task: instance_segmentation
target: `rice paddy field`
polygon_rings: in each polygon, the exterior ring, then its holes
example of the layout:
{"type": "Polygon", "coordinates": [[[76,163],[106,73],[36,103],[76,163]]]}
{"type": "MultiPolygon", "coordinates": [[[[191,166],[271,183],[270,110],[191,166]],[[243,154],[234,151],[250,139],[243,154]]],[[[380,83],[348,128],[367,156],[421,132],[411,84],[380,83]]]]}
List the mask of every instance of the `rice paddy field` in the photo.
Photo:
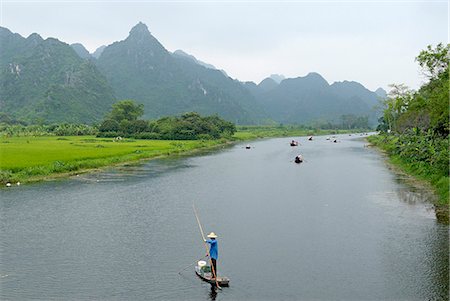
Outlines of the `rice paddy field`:
{"type": "Polygon", "coordinates": [[[0,181],[4,183],[11,181],[20,181],[24,182],[43,179],[53,174],[72,173],[120,163],[134,161],[146,158],[151,158],[189,152],[195,150],[211,148],[224,143],[224,140],[192,141],[142,140],[124,139],[118,141],[111,138],[97,138],[93,136],[67,136],[63,137],[53,136],[34,137],[29,136],[25,137],[0,137],[0,181]]]}

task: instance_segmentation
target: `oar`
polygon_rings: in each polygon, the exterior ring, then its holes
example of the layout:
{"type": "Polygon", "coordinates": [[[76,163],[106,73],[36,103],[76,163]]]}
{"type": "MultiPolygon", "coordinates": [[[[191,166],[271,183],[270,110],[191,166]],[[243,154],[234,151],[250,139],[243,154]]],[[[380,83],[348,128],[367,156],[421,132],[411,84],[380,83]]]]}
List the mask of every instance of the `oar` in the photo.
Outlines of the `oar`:
{"type": "Polygon", "coordinates": [[[216,287],[221,290],[221,288],[218,283],[217,278],[211,258],[208,246],[207,245],[202,227],[194,204],[193,202],[193,208],[196,218],[198,224],[203,240],[207,254],[207,255],[210,259],[211,270],[212,270],[214,278],[215,278],[216,287]]]}
{"type": "Polygon", "coordinates": [[[205,255],[204,257],[200,258],[200,259],[195,261],[179,271],[178,274],[182,274],[180,273],[185,270],[195,264],[200,260],[206,257],[205,255]]]}

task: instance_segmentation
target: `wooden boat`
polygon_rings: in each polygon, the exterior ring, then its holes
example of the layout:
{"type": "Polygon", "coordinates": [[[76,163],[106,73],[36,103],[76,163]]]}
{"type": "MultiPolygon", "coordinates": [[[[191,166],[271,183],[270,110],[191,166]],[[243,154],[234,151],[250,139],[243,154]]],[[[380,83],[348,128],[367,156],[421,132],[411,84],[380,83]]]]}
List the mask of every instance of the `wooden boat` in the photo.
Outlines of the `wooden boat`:
{"type": "MultiPolygon", "coordinates": [[[[197,265],[196,267],[195,265],[195,272],[199,278],[206,282],[211,283],[209,284],[215,285],[216,283],[216,281],[212,279],[211,274],[213,273],[209,272],[204,272],[202,268],[201,267],[197,265]]],[[[222,287],[228,287],[230,279],[228,277],[218,276],[217,283],[222,287]]]]}
{"type": "Polygon", "coordinates": [[[299,155],[295,157],[294,162],[298,164],[303,162],[303,157],[300,155],[299,155]]]}

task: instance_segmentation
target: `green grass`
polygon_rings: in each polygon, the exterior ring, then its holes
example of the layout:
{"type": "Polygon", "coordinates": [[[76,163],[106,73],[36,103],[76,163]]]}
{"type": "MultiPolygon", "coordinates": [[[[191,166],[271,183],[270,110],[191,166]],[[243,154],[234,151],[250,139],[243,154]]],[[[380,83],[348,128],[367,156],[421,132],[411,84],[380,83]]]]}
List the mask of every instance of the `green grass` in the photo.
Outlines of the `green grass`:
{"type": "Polygon", "coordinates": [[[196,141],[140,140],[126,139],[115,143],[113,139],[99,138],[92,136],[82,136],[64,137],[48,136],[46,137],[22,137],[0,138],[0,181],[4,182],[11,181],[19,181],[23,182],[41,179],[53,174],[73,172],[142,159],[181,153],[201,149],[213,147],[224,142],[220,140],[196,141]]]}

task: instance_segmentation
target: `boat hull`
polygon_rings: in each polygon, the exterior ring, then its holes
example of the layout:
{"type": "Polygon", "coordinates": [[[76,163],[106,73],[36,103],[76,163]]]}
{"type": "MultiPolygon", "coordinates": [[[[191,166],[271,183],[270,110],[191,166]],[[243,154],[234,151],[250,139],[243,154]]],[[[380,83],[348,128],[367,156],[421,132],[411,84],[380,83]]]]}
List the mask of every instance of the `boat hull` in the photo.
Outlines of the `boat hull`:
{"type": "MultiPolygon", "coordinates": [[[[216,282],[213,278],[212,280],[211,277],[210,273],[203,273],[197,265],[195,268],[195,272],[198,277],[204,281],[214,285],[216,284],[216,282]]],[[[220,276],[217,278],[217,282],[221,287],[225,287],[229,286],[229,281],[231,280],[227,277],[220,276]]]]}

